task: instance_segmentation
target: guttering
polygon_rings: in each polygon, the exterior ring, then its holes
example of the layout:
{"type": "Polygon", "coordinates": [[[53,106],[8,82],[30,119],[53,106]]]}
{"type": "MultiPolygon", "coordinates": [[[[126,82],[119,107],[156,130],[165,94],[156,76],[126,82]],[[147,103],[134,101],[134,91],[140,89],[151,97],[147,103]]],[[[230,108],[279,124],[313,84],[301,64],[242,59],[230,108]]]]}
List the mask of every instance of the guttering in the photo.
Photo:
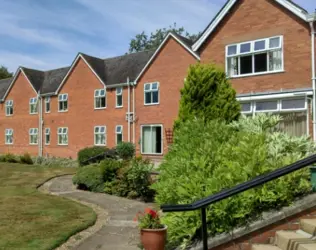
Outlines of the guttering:
{"type": "Polygon", "coordinates": [[[316,18],[315,17],[316,14],[312,15],[310,15],[308,19],[310,20],[309,22],[311,30],[311,58],[312,76],[312,82],[313,96],[312,103],[313,121],[313,138],[315,142],[316,140],[316,87],[315,68],[315,33],[314,22],[316,18]]]}
{"type": "Polygon", "coordinates": [[[305,96],[309,96],[313,95],[313,91],[309,90],[310,91],[304,91],[288,93],[273,94],[257,95],[253,95],[238,97],[238,95],[236,99],[241,102],[250,101],[261,100],[276,99],[287,98],[305,96]]]}
{"type": "Polygon", "coordinates": [[[39,96],[44,97],[57,95],[55,92],[51,92],[49,93],[42,94],[39,96]]]}

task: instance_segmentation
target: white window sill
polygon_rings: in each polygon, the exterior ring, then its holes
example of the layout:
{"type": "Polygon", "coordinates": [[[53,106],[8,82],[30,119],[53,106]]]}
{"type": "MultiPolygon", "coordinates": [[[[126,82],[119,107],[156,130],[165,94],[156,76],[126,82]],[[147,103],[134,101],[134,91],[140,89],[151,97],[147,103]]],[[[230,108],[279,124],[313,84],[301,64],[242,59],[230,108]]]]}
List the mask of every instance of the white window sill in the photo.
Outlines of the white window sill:
{"type": "Polygon", "coordinates": [[[14,114],[10,115],[6,114],[6,117],[12,117],[13,115],[14,114]]]}
{"type": "Polygon", "coordinates": [[[34,115],[38,114],[38,112],[36,113],[29,113],[30,115],[34,115]]]}
{"type": "Polygon", "coordinates": [[[45,143],[45,146],[49,146],[51,144],[49,143],[50,144],[45,143]]]}
{"type": "Polygon", "coordinates": [[[279,71],[267,72],[263,72],[257,73],[247,74],[232,76],[228,76],[229,79],[241,78],[245,77],[258,76],[272,74],[285,73],[285,70],[277,70],[279,71]]]}
{"type": "Polygon", "coordinates": [[[161,104],[159,103],[150,103],[148,104],[144,103],[145,106],[153,106],[161,104]]]}
{"type": "Polygon", "coordinates": [[[164,154],[162,153],[142,153],[144,152],[140,153],[143,155],[146,155],[151,156],[149,155],[156,156],[161,156],[164,154]]]}
{"type": "Polygon", "coordinates": [[[13,145],[13,143],[5,143],[5,145],[13,145]]]}
{"type": "Polygon", "coordinates": [[[106,144],[94,144],[94,146],[106,146],[106,144]]]}
{"type": "Polygon", "coordinates": [[[58,110],[59,113],[63,113],[68,112],[68,110],[58,110]]]}
{"type": "Polygon", "coordinates": [[[68,144],[56,144],[59,146],[68,146],[68,144]]]}
{"type": "Polygon", "coordinates": [[[123,108],[123,106],[116,106],[115,108],[119,109],[123,108]]]}
{"type": "Polygon", "coordinates": [[[38,145],[38,143],[29,143],[29,145],[34,146],[38,145]]]}
{"type": "Polygon", "coordinates": [[[51,113],[51,111],[47,111],[49,112],[45,111],[46,114],[51,113]]]}
{"type": "Polygon", "coordinates": [[[104,107],[96,108],[95,106],[94,110],[103,110],[107,108],[108,107],[104,107]]]}

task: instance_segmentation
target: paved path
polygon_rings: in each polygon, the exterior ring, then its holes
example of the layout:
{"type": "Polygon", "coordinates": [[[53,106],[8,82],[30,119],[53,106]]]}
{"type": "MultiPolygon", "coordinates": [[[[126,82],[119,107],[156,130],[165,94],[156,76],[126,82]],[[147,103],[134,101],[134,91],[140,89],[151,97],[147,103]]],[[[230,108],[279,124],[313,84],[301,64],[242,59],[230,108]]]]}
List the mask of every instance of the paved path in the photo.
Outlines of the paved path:
{"type": "Polygon", "coordinates": [[[44,184],[44,188],[49,192],[53,194],[81,201],[94,204],[104,209],[107,213],[107,221],[101,225],[99,230],[79,244],[78,246],[72,247],[68,247],[65,249],[88,250],[96,250],[94,249],[103,250],[135,250],[140,249],[137,247],[139,240],[139,235],[137,225],[133,220],[138,211],[143,211],[148,205],[144,203],[105,194],[94,193],[78,190],[72,185],[72,176],[63,176],[55,178],[44,184]]]}

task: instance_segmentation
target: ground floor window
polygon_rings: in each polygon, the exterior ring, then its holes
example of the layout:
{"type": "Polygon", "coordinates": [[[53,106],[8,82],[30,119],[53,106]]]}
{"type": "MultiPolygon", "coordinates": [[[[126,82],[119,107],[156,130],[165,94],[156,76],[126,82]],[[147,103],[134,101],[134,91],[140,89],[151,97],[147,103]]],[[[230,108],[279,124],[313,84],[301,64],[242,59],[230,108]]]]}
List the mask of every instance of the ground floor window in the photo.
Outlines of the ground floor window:
{"type": "Polygon", "coordinates": [[[281,116],[282,120],[279,124],[279,129],[291,135],[296,136],[300,136],[308,134],[308,107],[307,98],[304,97],[302,98],[273,99],[271,100],[260,100],[245,102],[241,102],[242,112],[243,114],[249,116],[254,116],[259,113],[268,113],[277,114],[281,116]]]}
{"type": "Polygon", "coordinates": [[[141,144],[142,154],[162,154],[162,125],[143,125],[141,128],[141,137],[142,135],[141,144]]]}
{"type": "Polygon", "coordinates": [[[94,139],[95,137],[94,141],[95,145],[104,146],[106,145],[106,127],[104,126],[96,126],[94,129],[94,139]]]}
{"type": "Polygon", "coordinates": [[[38,128],[31,128],[29,131],[29,143],[33,145],[34,145],[38,144],[38,128]]]}
{"type": "Polygon", "coordinates": [[[45,131],[45,144],[48,145],[50,144],[50,128],[46,128],[45,131]]]}
{"type": "Polygon", "coordinates": [[[118,125],[117,127],[116,125],[116,132],[115,130],[116,136],[116,145],[120,144],[123,140],[123,127],[122,125],[118,125]]]}
{"type": "Polygon", "coordinates": [[[65,128],[60,127],[59,129],[58,127],[58,145],[68,145],[68,128],[63,127],[65,128]]]}
{"type": "Polygon", "coordinates": [[[13,129],[6,129],[5,132],[5,144],[13,144],[13,129]]]}

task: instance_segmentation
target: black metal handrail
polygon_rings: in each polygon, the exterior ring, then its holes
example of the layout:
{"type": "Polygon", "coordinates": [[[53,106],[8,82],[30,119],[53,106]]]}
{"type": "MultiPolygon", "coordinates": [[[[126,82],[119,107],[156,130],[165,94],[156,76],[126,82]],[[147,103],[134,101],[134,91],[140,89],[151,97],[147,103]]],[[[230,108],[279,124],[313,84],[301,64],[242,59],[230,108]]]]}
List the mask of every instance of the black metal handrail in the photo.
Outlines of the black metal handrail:
{"type": "Polygon", "coordinates": [[[163,212],[181,212],[190,211],[194,210],[201,209],[202,228],[202,232],[203,250],[207,250],[207,228],[206,211],[206,207],[210,205],[218,202],[243,192],[261,185],[296,171],[307,167],[316,162],[316,154],[315,154],[294,163],[271,172],[266,174],[261,175],[249,181],[243,183],[231,188],[225,190],[189,204],[166,205],[162,205],[161,208],[163,212]]]}

